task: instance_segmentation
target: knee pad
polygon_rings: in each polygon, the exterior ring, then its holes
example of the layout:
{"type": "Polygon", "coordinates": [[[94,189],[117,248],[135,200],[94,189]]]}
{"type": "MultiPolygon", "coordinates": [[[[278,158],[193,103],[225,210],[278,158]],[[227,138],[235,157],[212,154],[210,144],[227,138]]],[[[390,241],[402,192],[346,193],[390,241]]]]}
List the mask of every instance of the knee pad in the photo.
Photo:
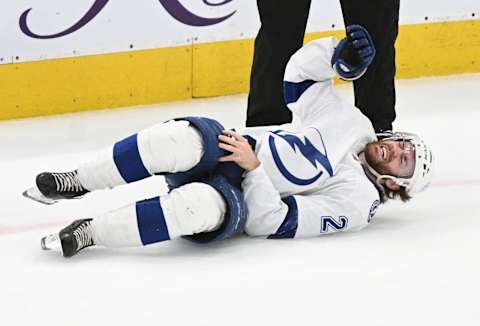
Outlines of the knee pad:
{"type": "Polygon", "coordinates": [[[157,124],[139,132],[137,137],[138,149],[145,168],[152,174],[165,173],[166,170],[170,173],[175,173],[179,171],[186,171],[197,165],[203,155],[203,144],[202,137],[196,128],[192,127],[188,121],[179,121],[169,120],[169,121],[157,124]]]}
{"type": "Polygon", "coordinates": [[[218,121],[212,119],[201,117],[185,117],[173,119],[179,121],[183,120],[188,122],[200,132],[203,140],[204,153],[198,164],[190,170],[184,172],[164,174],[166,181],[170,189],[172,189],[193,181],[198,181],[214,171],[218,163],[218,158],[227,154],[228,153],[218,147],[218,136],[224,128],[218,121]]]}
{"type": "Polygon", "coordinates": [[[227,208],[224,218],[224,221],[218,229],[214,231],[195,234],[190,236],[185,236],[184,238],[200,243],[205,243],[213,241],[223,240],[239,233],[243,232],[245,225],[247,212],[243,194],[239,189],[231,185],[223,175],[217,175],[201,181],[211,186],[221,194],[226,204],[227,208]]]}
{"type": "Polygon", "coordinates": [[[170,236],[172,238],[184,235],[198,234],[202,232],[208,232],[218,229],[222,223],[226,212],[226,204],[221,194],[214,188],[206,183],[198,182],[193,182],[174,189],[167,195],[161,197],[170,236]]]}

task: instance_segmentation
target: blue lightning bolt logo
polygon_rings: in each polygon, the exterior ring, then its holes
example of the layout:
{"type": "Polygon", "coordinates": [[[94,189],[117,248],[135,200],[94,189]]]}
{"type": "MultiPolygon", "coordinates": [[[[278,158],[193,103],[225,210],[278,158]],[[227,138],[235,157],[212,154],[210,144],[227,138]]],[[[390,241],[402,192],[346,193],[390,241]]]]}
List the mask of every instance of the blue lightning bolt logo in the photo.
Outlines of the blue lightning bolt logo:
{"type": "MultiPolygon", "coordinates": [[[[297,136],[293,134],[288,134],[284,131],[280,130],[272,132],[283,139],[288,143],[295,153],[299,150],[302,155],[317,169],[317,162],[323,166],[331,177],[333,174],[333,169],[327,155],[327,153],[322,135],[317,129],[313,128],[320,136],[325,153],[320,152],[310,141],[306,136],[304,142],[297,136]]],[[[300,185],[308,185],[314,182],[323,175],[323,171],[321,171],[312,178],[306,179],[299,178],[288,171],[288,170],[283,163],[279,155],[275,142],[275,137],[271,136],[269,138],[269,144],[273,158],[279,170],[286,179],[295,184],[300,185]]]]}

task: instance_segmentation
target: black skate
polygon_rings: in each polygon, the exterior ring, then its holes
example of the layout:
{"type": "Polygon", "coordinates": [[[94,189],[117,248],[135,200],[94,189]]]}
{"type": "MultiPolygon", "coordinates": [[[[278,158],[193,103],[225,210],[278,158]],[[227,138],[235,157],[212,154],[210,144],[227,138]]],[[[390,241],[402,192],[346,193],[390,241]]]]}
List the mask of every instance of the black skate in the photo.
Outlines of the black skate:
{"type": "Polygon", "coordinates": [[[43,250],[49,250],[61,248],[64,257],[71,257],[76,254],[81,250],[87,247],[95,245],[92,235],[91,227],[90,223],[93,219],[81,219],[75,221],[71,224],[63,229],[57,234],[51,234],[41,239],[41,246],[43,250]]]}
{"type": "Polygon", "coordinates": [[[89,191],[85,189],[78,178],[78,174],[76,170],[64,173],[56,173],[44,172],[36,176],[36,186],[26,190],[22,193],[26,197],[44,204],[53,204],[63,199],[67,199],[80,198],[89,191]]]}

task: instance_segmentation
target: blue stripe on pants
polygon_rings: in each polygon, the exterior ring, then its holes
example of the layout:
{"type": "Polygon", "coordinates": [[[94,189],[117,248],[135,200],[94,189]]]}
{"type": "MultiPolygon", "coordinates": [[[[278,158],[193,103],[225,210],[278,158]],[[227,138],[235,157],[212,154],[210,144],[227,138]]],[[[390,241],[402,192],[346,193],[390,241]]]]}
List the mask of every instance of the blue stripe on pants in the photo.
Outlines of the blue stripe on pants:
{"type": "Polygon", "coordinates": [[[113,158],[117,168],[120,174],[125,181],[129,183],[143,179],[150,176],[150,174],[145,167],[143,163],[139,152],[137,138],[137,134],[135,134],[123,140],[118,142],[114,145],[113,154],[113,158]]]}
{"type": "Polygon", "coordinates": [[[136,211],[138,228],[143,245],[147,245],[149,244],[167,240],[170,240],[170,238],[162,207],[161,206],[160,197],[156,197],[154,198],[136,202],[136,211]]]}

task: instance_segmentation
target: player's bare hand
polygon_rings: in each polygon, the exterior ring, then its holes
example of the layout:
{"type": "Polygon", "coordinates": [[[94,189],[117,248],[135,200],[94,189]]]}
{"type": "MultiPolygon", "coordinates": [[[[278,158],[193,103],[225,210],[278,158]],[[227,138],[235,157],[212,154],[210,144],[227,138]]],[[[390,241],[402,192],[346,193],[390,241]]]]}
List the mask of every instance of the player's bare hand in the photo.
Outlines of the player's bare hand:
{"type": "Polygon", "coordinates": [[[219,162],[225,162],[232,161],[247,171],[251,171],[258,167],[260,163],[255,153],[245,137],[231,130],[224,130],[221,135],[218,136],[219,140],[219,147],[227,151],[233,153],[219,158],[219,162]]]}

